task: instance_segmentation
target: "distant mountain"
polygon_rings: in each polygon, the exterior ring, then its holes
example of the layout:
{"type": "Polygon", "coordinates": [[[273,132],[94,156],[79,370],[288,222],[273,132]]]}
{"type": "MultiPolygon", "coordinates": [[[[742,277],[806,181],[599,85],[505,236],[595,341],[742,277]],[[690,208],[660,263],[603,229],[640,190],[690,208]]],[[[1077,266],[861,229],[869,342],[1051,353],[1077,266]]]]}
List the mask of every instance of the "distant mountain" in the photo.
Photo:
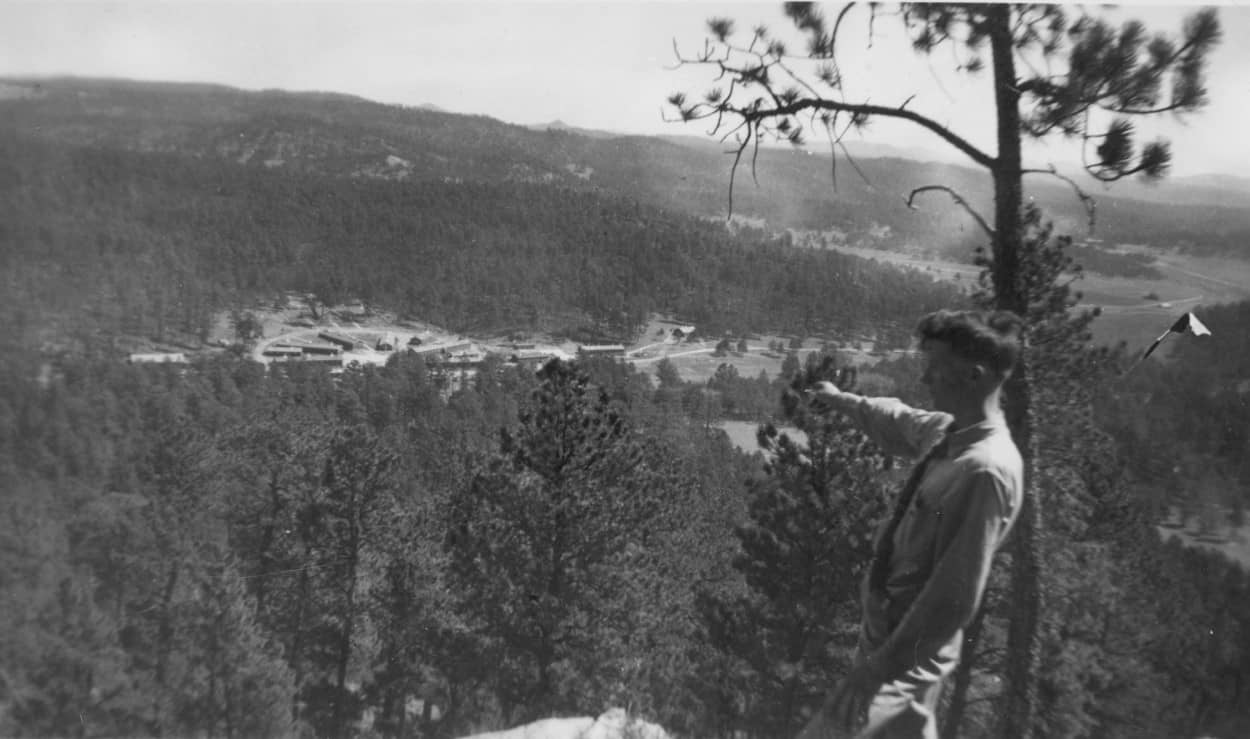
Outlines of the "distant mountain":
{"type": "Polygon", "coordinates": [[[1224,174],[1206,174],[1178,178],[1174,181],[1178,184],[1182,184],[1187,187],[1211,187],[1250,193],[1250,178],[1224,174]]]}
{"type": "MultiPolygon", "coordinates": [[[[527,128],[490,118],[444,112],[428,107],[386,105],[332,93],[249,92],[213,85],[49,78],[1,80],[12,93],[0,101],[0,124],[46,140],[222,159],[244,166],[356,178],[545,183],[604,190],[669,209],[723,221],[729,208],[731,157],[722,142],[686,136],[648,137],[578,129],[558,121],[527,128]]],[[[732,192],[733,211],[778,232],[788,228],[823,231],[836,242],[888,248],[938,250],[966,256],[985,239],[974,220],[942,193],[926,193],[908,210],[904,198],[916,187],[937,182],[955,188],[981,213],[991,212],[992,190],[987,173],[966,166],[886,155],[908,151],[853,141],[854,168],[844,157],[780,147],[762,147],[756,161],[742,161],[732,192]]],[[[1250,242],[1250,206],[1239,183],[1191,177],[1150,187],[1125,181],[1105,190],[1083,175],[1082,185],[1097,197],[1097,235],[1107,242],[1137,243],[1207,252],[1242,253],[1250,242]]],[[[1062,232],[1084,237],[1089,218],[1067,183],[1037,175],[1026,180],[1026,188],[1062,232]]]]}
{"type": "Polygon", "coordinates": [[[556,131],[572,133],[596,139],[606,139],[623,137],[629,135],[624,133],[574,127],[558,119],[548,123],[530,124],[528,128],[535,131],[556,131]]]}
{"type": "Polygon", "coordinates": [[[416,106],[416,109],[439,113],[448,113],[449,111],[434,104],[430,103],[424,103],[416,106]]]}
{"type": "MultiPolygon", "coordinates": [[[[903,147],[867,141],[846,141],[842,143],[851,157],[867,159],[884,158],[906,159],[921,162],[937,162],[946,161],[932,152],[918,147],[903,147]]],[[[677,144],[704,150],[715,149],[719,151],[729,151],[732,142],[723,143],[714,138],[688,135],[662,135],[657,138],[677,144]]],[[[808,144],[802,151],[822,156],[828,155],[828,148],[808,144]]],[[[768,148],[778,150],[793,151],[794,147],[787,143],[772,143],[764,145],[768,148]]]]}
{"type": "Polygon", "coordinates": [[[1078,168],[1069,168],[1061,171],[1081,184],[1092,195],[1099,197],[1112,197],[1175,205],[1218,206],[1236,208],[1250,208],[1250,179],[1230,175],[1212,174],[1178,177],[1166,177],[1157,181],[1144,181],[1136,177],[1105,184],[1093,181],[1078,168]]]}
{"type": "Polygon", "coordinates": [[[44,95],[40,85],[34,85],[20,84],[8,82],[0,82],[0,100],[26,99],[37,98],[44,95]]]}

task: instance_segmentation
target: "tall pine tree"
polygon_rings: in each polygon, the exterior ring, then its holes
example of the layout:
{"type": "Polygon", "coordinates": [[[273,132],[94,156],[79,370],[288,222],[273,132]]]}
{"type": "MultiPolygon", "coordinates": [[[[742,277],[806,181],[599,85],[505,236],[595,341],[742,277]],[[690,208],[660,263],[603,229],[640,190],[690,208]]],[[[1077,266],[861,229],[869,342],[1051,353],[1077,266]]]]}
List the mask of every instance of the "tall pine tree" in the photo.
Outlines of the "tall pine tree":
{"type": "MultiPolygon", "coordinates": [[[[808,132],[827,138],[836,155],[846,133],[879,118],[905,121],[933,133],[986,172],[993,182],[993,216],[987,220],[961,194],[944,184],[927,184],[911,191],[907,204],[926,191],[946,192],[967,211],[991,244],[988,260],[994,307],[1026,315],[1030,309],[1028,294],[1023,291],[1024,175],[1056,173],[1023,165],[1022,140],[1052,137],[1079,140],[1087,172],[1102,183],[1137,174],[1150,178],[1162,176],[1170,164],[1171,151],[1163,140],[1136,146],[1132,117],[1172,112],[1189,114],[1206,103],[1205,64],[1221,35],[1215,10],[1200,10],[1187,19],[1179,38],[1148,34],[1141,22],[1129,21],[1117,31],[1101,18],[1056,5],[904,3],[897,13],[916,51],[925,55],[944,47],[954,51],[957,71],[972,75],[989,68],[995,115],[995,152],[986,151],[934,117],[909,108],[910,97],[895,104],[850,98],[838,59],[853,4],[845,5],[831,21],[812,3],[785,3],[785,13],[799,33],[803,51],[794,54],[784,39],[759,24],[744,42],[734,37],[735,22],[723,17],[708,20],[710,36],[697,56],[678,58],[681,65],[708,66],[727,85],[694,95],[678,92],[668,98],[682,121],[710,120],[715,135],[738,137],[731,189],[740,159],[767,138],[803,145],[808,132]]],[[[1039,726],[1037,715],[1043,608],[1041,544],[1044,524],[1038,482],[1031,352],[1026,349],[1023,369],[1007,385],[1006,415],[1026,464],[1026,496],[1016,532],[1008,670],[1009,684],[1002,710],[1004,734],[1027,739],[1039,726]]],[[[868,6],[867,33],[871,41],[874,23],[887,12],[873,3],[868,6]]]]}

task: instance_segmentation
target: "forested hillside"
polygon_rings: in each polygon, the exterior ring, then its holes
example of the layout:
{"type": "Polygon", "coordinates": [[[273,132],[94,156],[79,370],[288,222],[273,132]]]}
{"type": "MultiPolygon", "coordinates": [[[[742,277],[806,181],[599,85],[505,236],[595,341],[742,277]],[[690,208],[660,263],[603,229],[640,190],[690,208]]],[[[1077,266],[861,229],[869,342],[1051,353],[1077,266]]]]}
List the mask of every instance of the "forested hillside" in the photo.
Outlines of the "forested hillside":
{"type": "MultiPolygon", "coordinates": [[[[519,520],[460,522],[457,505],[508,484],[531,492],[534,516],[576,488],[567,484],[547,492],[540,474],[507,464],[517,444],[537,455],[548,431],[570,430],[589,417],[608,425],[614,446],[603,450],[610,464],[644,461],[648,474],[595,467],[593,446],[584,446],[570,464],[587,465],[577,479],[618,479],[620,503],[637,506],[636,518],[622,518],[620,507],[582,508],[570,523],[597,553],[568,563],[569,581],[499,628],[511,629],[534,617],[573,627],[587,616],[620,614],[636,598],[664,597],[663,619],[640,631],[619,622],[554,647],[560,684],[529,710],[554,708],[587,693],[602,698],[648,684],[648,675],[622,673],[639,638],[669,641],[669,654],[680,659],[692,582],[725,578],[727,535],[740,506],[733,491],[749,468],[723,439],[687,434],[681,417],[662,413],[634,381],[601,398],[568,373],[543,385],[567,410],[549,406],[531,372],[493,368],[474,385],[445,399],[445,381],[414,359],[333,382],[321,369],[268,374],[252,363],[213,362],[184,373],[101,361],[67,364],[47,391],[38,392],[18,357],[6,356],[0,403],[3,547],[0,732],[7,736],[294,735],[299,724],[328,737],[346,736],[368,708],[386,736],[409,735],[422,716],[405,715],[405,705],[417,698],[436,706],[442,736],[488,719],[508,697],[507,687],[534,667],[535,648],[513,644],[502,656],[481,620],[502,614],[471,595],[475,587],[529,587],[527,581],[491,580],[454,567],[477,527],[521,525],[519,520]],[[609,573],[635,582],[609,598],[592,587],[609,573]],[[622,640],[616,653],[600,647],[607,636],[622,640]],[[674,531],[662,522],[691,522],[674,531]],[[630,549],[646,538],[643,556],[630,549]]],[[[508,550],[517,577],[543,581],[542,550],[508,550]]]]}
{"type": "MultiPolygon", "coordinates": [[[[448,393],[448,377],[411,356],[333,379],[321,368],[292,365],[278,372],[224,357],[181,369],[87,360],[66,360],[41,388],[28,358],[6,353],[0,375],[0,517],[5,545],[0,551],[0,733],[13,736],[453,736],[538,718],[623,704],[683,735],[710,738],[738,728],[762,737],[792,736],[807,709],[849,665],[858,619],[855,586],[868,560],[864,532],[885,514],[884,495],[901,471],[842,423],[775,408],[778,417],[807,431],[818,466],[789,441],[765,433],[775,457],[763,468],[702,424],[702,386],[650,381],[621,364],[551,365],[539,375],[492,363],[463,389],[448,393]]],[[[1244,675],[1250,619],[1250,585],[1244,572],[1217,558],[1158,543],[1152,526],[1108,488],[1116,473],[1100,445],[1072,447],[1073,423],[1057,430],[1072,477],[1049,476],[1054,497],[1085,491],[1062,507],[1071,540],[1056,552],[1048,585],[1065,594],[1048,614],[1047,718],[1055,736],[1168,737],[1244,725],[1244,675]],[[1100,523],[1100,533],[1074,524],[1083,514],[1100,523]]],[[[963,736],[984,736],[993,723],[985,708],[1001,669],[1002,622],[988,619],[963,736]]],[[[995,584],[990,609],[999,614],[1004,592],[995,584]]]]}
{"type": "MultiPolygon", "coordinates": [[[[170,152],[232,161],[249,167],[366,178],[421,180],[453,179],[560,183],[579,188],[602,189],[644,202],[696,215],[724,218],[728,208],[727,180],[732,160],[719,145],[690,146],[650,137],[595,138],[560,130],[537,131],[487,118],[381,104],[343,95],[273,91],[246,92],[218,86],[75,79],[10,80],[27,94],[0,102],[0,120],[7,126],[55,141],[140,151],[170,152]]],[[[923,196],[914,212],[902,204],[912,188],[938,182],[955,188],[984,213],[990,198],[989,183],[977,169],[886,158],[856,160],[860,173],[843,159],[834,186],[829,155],[779,149],[760,150],[756,169],[762,187],[753,185],[746,161],[733,199],[736,213],[766,219],[770,229],[839,229],[851,243],[936,249],[967,258],[982,235],[967,214],[941,194],[923,196]]],[[[1097,235],[1109,241],[1241,255],[1250,232],[1250,211],[1243,207],[1159,203],[1118,197],[1086,182],[1098,202],[1097,235]]],[[[1064,231],[1081,237],[1089,222],[1084,209],[1067,184],[1045,176],[1030,176],[1025,186],[1064,231]]]]}
{"type": "Polygon", "coordinates": [[[496,331],[517,328],[563,331],[587,326],[605,336],[628,336],[653,312],[675,312],[714,331],[719,329],[878,334],[888,341],[905,341],[916,310],[959,302],[958,292],[927,277],[835,253],[802,251],[757,231],[731,235],[718,225],[604,193],[530,182],[401,182],[352,179],[239,166],[232,161],[49,143],[9,132],[0,134],[0,186],[4,191],[0,253],[14,313],[12,337],[59,319],[61,333],[154,336],[204,336],[212,314],[244,296],[270,296],[286,289],[312,293],[325,302],[353,296],[457,331],[496,331]]]}

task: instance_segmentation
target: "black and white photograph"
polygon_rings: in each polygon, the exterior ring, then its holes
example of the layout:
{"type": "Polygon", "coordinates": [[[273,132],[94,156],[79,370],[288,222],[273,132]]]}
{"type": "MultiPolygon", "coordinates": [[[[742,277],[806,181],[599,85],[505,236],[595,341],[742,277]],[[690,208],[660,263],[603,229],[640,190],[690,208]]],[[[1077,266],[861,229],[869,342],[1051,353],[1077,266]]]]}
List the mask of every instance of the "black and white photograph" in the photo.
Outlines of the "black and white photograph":
{"type": "Polygon", "coordinates": [[[829,3],[698,0],[0,0],[0,737],[43,739],[1234,739],[1250,736],[1250,50],[1250,3],[829,3]]]}

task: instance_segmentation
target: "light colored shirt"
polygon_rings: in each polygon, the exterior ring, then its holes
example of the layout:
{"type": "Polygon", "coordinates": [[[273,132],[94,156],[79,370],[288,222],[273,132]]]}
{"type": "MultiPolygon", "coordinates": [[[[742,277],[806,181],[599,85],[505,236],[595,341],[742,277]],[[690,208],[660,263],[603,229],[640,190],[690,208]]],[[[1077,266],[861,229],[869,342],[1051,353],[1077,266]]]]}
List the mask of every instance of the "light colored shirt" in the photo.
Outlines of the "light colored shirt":
{"type": "MultiPolygon", "coordinates": [[[[1003,543],[1020,510],[1023,493],[1023,462],[1001,415],[950,433],[946,450],[929,461],[908,510],[895,530],[885,594],[872,592],[865,580],[863,638],[868,666],[877,675],[890,681],[918,669],[941,677],[950,672],[959,659],[964,629],[975,615],[987,583],[993,555],[1003,543]]],[[[953,420],[949,414],[915,409],[893,398],[858,398],[844,409],[849,417],[888,454],[919,459],[942,440],[953,420]]],[[[887,527],[887,520],[877,532],[879,538],[887,527]]]]}

